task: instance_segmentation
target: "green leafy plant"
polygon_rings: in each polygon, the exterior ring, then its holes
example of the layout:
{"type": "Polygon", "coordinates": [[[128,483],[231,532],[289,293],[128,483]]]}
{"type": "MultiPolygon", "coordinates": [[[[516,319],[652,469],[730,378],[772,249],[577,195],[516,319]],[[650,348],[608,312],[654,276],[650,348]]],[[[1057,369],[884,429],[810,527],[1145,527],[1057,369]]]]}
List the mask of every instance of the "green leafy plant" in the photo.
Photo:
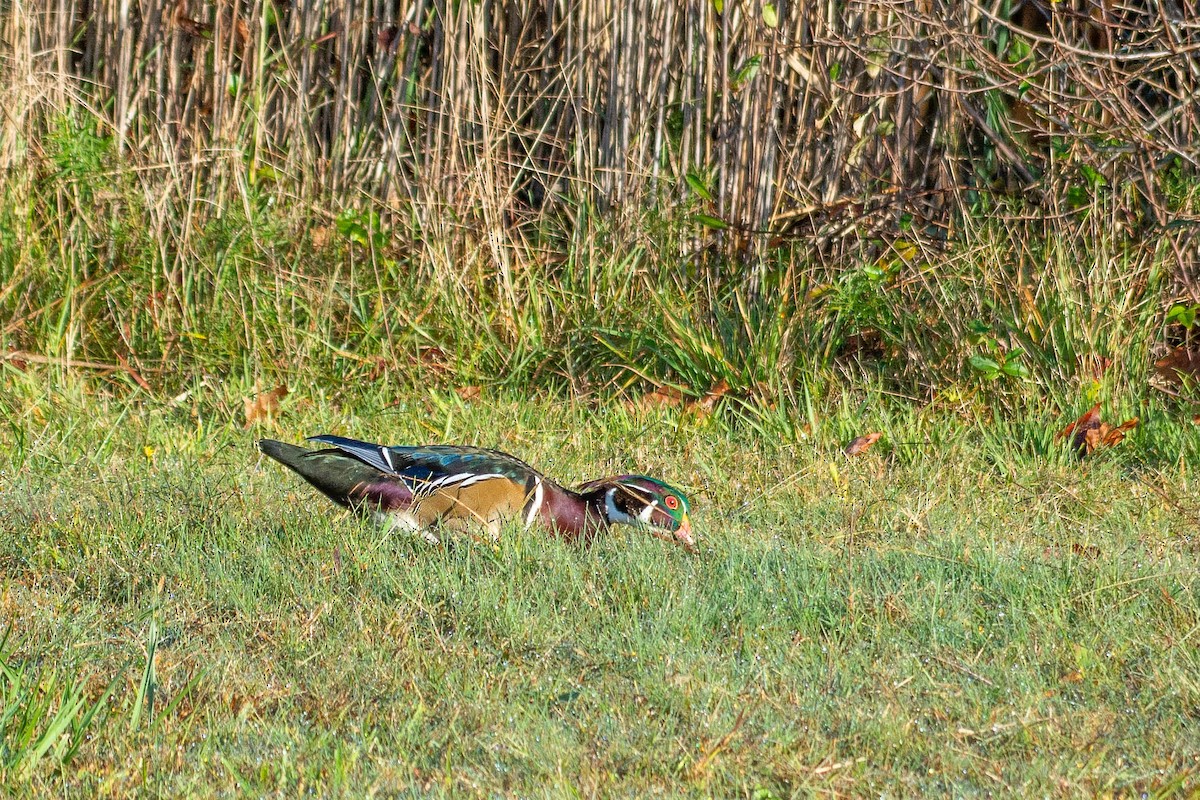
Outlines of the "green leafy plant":
{"type": "Polygon", "coordinates": [[[972,344],[982,348],[984,352],[972,354],[968,359],[969,366],[985,380],[994,381],[1003,377],[1028,381],[1032,376],[1030,370],[1023,362],[1024,350],[1020,348],[1006,350],[994,335],[991,326],[981,320],[975,320],[969,323],[970,334],[968,338],[972,344]]]}
{"type": "Polygon", "coordinates": [[[382,249],[389,240],[390,234],[382,225],[379,213],[375,210],[363,211],[352,209],[346,209],[340,213],[336,220],[337,231],[350,242],[365,247],[372,247],[376,249],[382,249]]]}
{"type": "Polygon", "coordinates": [[[1176,304],[1171,307],[1166,316],[1166,322],[1169,324],[1177,324],[1190,331],[1195,324],[1200,313],[1200,304],[1185,305],[1183,304],[1176,304]]]}

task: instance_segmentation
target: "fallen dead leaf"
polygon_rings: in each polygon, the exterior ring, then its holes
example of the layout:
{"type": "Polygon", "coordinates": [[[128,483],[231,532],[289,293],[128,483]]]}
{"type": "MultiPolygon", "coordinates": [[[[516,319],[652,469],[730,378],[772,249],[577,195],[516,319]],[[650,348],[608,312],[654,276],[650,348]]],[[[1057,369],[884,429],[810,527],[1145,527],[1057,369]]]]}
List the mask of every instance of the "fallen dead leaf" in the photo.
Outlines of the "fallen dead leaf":
{"type": "Polygon", "coordinates": [[[1096,403],[1093,407],[1059,432],[1054,438],[1056,442],[1072,435],[1071,443],[1074,450],[1081,455],[1087,452],[1087,432],[1099,428],[1101,423],[1100,416],[1100,404],[1096,403]]]}
{"type": "Polygon", "coordinates": [[[856,438],[847,445],[844,450],[845,455],[850,456],[855,456],[867,452],[882,436],[882,432],[873,432],[856,438]]]}
{"type": "Polygon", "coordinates": [[[1123,440],[1128,432],[1136,428],[1140,421],[1138,417],[1133,417],[1114,428],[1109,428],[1108,423],[1103,423],[1101,427],[1102,432],[1101,441],[1101,446],[1112,446],[1123,440]]]}
{"type": "Polygon", "coordinates": [[[1072,553],[1078,556],[1094,559],[1099,557],[1101,552],[1099,547],[1094,545],[1083,545],[1079,543],[1071,543],[1071,549],[1072,553]]]}
{"type": "Polygon", "coordinates": [[[456,394],[464,401],[472,401],[481,397],[482,393],[482,387],[477,385],[467,385],[469,386],[457,387],[455,390],[456,394]]]}
{"type": "Polygon", "coordinates": [[[731,391],[730,387],[727,381],[723,379],[714,386],[700,399],[690,404],[689,409],[706,414],[712,413],[719,401],[731,391]]]}
{"type": "Polygon", "coordinates": [[[1062,681],[1070,683],[1077,683],[1082,682],[1084,676],[1081,670],[1072,670],[1062,676],[1062,681]]]}
{"type": "Polygon", "coordinates": [[[248,429],[255,423],[266,420],[273,419],[278,410],[280,400],[287,396],[289,392],[285,385],[280,385],[273,389],[259,393],[253,397],[247,398],[243,401],[245,418],[244,429],[248,429]]]}
{"type": "Polygon", "coordinates": [[[1155,362],[1154,366],[1157,373],[1165,382],[1176,384],[1181,384],[1187,379],[1194,380],[1200,380],[1200,350],[1195,350],[1179,347],[1171,350],[1168,355],[1155,362]]]}
{"type": "Polygon", "coordinates": [[[1133,417],[1116,426],[1102,421],[1100,415],[1100,405],[1098,402],[1086,413],[1055,435],[1055,442],[1070,436],[1072,450],[1081,458],[1091,454],[1100,447],[1111,447],[1122,441],[1130,431],[1137,427],[1140,418],[1133,417]]]}
{"type": "Polygon", "coordinates": [[[315,249],[322,249],[329,243],[331,236],[331,228],[328,226],[316,226],[310,229],[310,235],[312,244],[315,249]]]}
{"type": "Polygon", "coordinates": [[[435,346],[425,347],[420,349],[418,355],[418,362],[423,367],[437,372],[444,373],[449,372],[451,368],[447,354],[439,347],[435,346]]]}
{"type": "Polygon", "coordinates": [[[651,407],[678,407],[684,403],[684,395],[681,389],[673,386],[663,385],[644,395],[638,401],[640,405],[651,407]]]}

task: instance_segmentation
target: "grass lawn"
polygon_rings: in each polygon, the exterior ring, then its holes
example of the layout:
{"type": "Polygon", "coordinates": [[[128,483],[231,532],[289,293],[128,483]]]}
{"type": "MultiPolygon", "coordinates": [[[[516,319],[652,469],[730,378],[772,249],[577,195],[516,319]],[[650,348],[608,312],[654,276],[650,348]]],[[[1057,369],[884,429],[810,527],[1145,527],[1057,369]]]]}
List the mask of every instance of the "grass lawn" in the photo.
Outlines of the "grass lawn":
{"type": "Polygon", "coordinates": [[[1079,464],[1050,441],[1061,419],[985,423],[866,396],[831,400],[806,438],[784,411],[705,418],[617,405],[489,395],[470,403],[447,394],[363,390],[335,398],[294,386],[276,422],[241,430],[238,399],[207,388],[174,403],[119,399],[33,368],[7,372],[0,458],[0,609],[7,626],[0,697],[0,793],[11,796],[684,796],[722,797],[1168,794],[1196,791],[1200,761],[1200,499],[1196,486],[1200,428],[1151,409],[1130,439],[1079,464]],[[508,530],[498,547],[466,538],[444,548],[358,524],[252,446],[261,434],[292,440],[320,431],[398,443],[449,441],[498,447],[523,457],[565,483],[628,470],[660,476],[691,491],[700,556],[625,529],[587,549],[564,545],[537,531],[508,530]],[[885,435],[869,454],[847,459],[839,445],[870,429],[885,435]]]}

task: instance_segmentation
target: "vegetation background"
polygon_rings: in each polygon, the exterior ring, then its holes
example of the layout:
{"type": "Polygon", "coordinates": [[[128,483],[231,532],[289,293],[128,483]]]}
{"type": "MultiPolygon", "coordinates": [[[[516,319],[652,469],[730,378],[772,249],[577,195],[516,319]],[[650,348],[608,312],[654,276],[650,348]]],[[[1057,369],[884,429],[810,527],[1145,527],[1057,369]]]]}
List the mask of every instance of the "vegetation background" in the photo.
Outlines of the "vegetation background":
{"type": "Polygon", "coordinates": [[[1197,245],[1200,13],[1189,4],[1108,1],[527,2],[11,1],[0,4],[0,411],[3,604],[13,623],[0,653],[0,777],[8,788],[160,792],[515,792],[745,794],[1187,791],[1197,767],[1195,487],[1200,261],[1197,245]],[[629,539],[583,554],[520,536],[497,554],[480,547],[434,553],[376,538],[345,520],[295,519],[273,476],[248,471],[246,440],[279,426],[289,438],[318,428],[398,441],[456,439],[518,451],[569,479],[631,464],[687,483],[707,507],[712,555],[693,564],[629,539]],[[1131,440],[1080,461],[1053,434],[1096,402],[1111,422],[1140,417],[1131,440]],[[872,429],[886,433],[870,453],[846,462],[840,447],[872,429]],[[524,580],[548,587],[537,599],[512,590],[524,580]]]}

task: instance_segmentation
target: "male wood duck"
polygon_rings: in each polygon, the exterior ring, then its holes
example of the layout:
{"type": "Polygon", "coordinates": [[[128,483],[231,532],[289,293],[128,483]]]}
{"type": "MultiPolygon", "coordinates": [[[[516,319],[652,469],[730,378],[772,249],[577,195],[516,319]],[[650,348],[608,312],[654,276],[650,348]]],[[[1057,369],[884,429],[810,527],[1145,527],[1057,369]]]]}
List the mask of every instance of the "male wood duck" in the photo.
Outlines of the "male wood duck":
{"type": "Polygon", "coordinates": [[[683,493],[660,480],[638,475],[621,475],[586,482],[573,490],[564,488],[514,456],[498,451],[465,446],[384,446],[331,435],[319,435],[308,439],[331,446],[325,449],[311,450],[268,439],[258,441],[258,450],[294,471],[334,502],[360,513],[371,513],[388,525],[421,532],[428,541],[439,542],[429,528],[437,525],[459,527],[472,522],[481,524],[495,538],[505,517],[519,517],[527,527],[537,520],[565,539],[590,539],[613,524],[635,525],[665,540],[677,542],[694,553],[697,548],[691,532],[688,501],[683,493]]]}

